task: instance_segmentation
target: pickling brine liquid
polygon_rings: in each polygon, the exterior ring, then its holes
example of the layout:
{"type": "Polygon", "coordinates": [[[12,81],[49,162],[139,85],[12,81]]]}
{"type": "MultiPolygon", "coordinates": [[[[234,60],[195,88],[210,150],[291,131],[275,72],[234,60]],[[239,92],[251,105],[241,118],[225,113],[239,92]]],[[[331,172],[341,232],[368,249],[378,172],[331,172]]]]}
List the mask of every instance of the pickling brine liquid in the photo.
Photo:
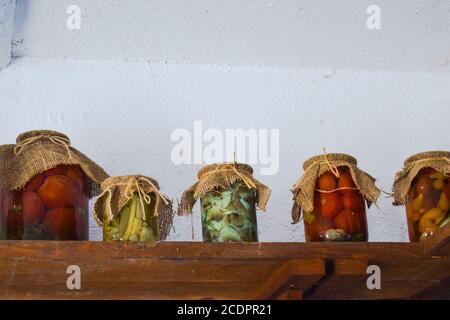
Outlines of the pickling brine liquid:
{"type": "Polygon", "coordinates": [[[406,205],[408,228],[410,241],[414,242],[421,241],[434,234],[441,228],[450,223],[450,177],[431,168],[426,168],[421,170],[412,183],[408,196],[408,201],[406,205]]]}
{"type": "Polygon", "coordinates": [[[247,188],[245,184],[241,183],[237,183],[230,188],[211,191],[205,194],[201,199],[201,207],[203,238],[203,242],[257,242],[258,238],[255,199],[256,195],[254,190],[247,188]]]}
{"type": "Polygon", "coordinates": [[[155,197],[150,195],[150,204],[143,201],[137,193],[134,193],[132,197],[116,216],[103,224],[103,236],[105,241],[117,240],[122,241],[135,241],[156,242],[158,238],[159,226],[159,218],[155,214],[155,205],[156,201],[155,197]]]}
{"type": "Polygon", "coordinates": [[[0,235],[2,239],[13,240],[88,240],[88,208],[87,177],[80,167],[71,165],[67,166],[59,166],[35,176],[20,190],[11,191],[3,190],[0,195],[0,235]]]}

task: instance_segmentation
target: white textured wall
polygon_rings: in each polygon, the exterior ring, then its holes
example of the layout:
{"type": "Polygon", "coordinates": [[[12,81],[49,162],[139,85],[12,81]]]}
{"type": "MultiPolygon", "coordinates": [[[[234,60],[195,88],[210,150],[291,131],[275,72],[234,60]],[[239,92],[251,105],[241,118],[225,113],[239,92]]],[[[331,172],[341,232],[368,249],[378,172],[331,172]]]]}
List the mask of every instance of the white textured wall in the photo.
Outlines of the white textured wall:
{"type": "MultiPolygon", "coordinates": [[[[403,73],[319,70],[187,65],[181,64],[75,60],[69,59],[17,58],[9,67],[0,72],[0,144],[13,142],[17,134],[23,131],[38,128],[49,128],[67,132],[75,146],[92,157],[112,175],[141,173],[153,176],[159,180],[164,192],[173,198],[179,197],[184,188],[194,182],[197,166],[174,166],[170,160],[171,147],[170,134],[176,128],[192,128],[193,120],[203,120],[206,128],[280,128],[281,168],[278,175],[269,177],[256,176],[274,189],[268,212],[259,214],[260,241],[303,241],[303,225],[290,225],[291,196],[289,189],[302,172],[300,168],[304,159],[320,152],[324,145],[329,152],[345,152],[353,154],[360,161],[360,167],[379,179],[379,186],[389,191],[396,171],[401,168],[404,159],[414,153],[431,149],[450,149],[449,129],[450,103],[450,75],[443,73],[403,73]]],[[[379,203],[380,210],[373,208],[369,210],[370,237],[372,241],[406,241],[407,235],[403,209],[391,207],[391,200],[382,196],[379,203]]],[[[171,240],[189,240],[191,236],[190,219],[177,217],[176,231],[171,240]]],[[[199,214],[195,214],[196,239],[201,239],[199,214]]],[[[91,239],[100,239],[100,230],[92,225],[91,239]]]]}
{"type": "Polygon", "coordinates": [[[267,0],[57,0],[18,0],[13,54],[18,56],[67,57],[90,59],[125,59],[129,61],[162,61],[217,65],[272,66],[287,68],[298,67],[353,67],[371,69],[420,70],[450,70],[450,20],[450,0],[267,0]],[[74,31],[66,28],[67,8],[71,5],[77,5],[81,13],[81,29],[74,31]],[[381,30],[370,31],[365,24],[369,16],[366,10],[373,3],[380,8],[381,30]]]}
{"type": "Polygon", "coordinates": [[[13,31],[13,25],[15,9],[15,0],[0,0],[0,69],[8,65],[11,59],[11,43],[13,31]]]}

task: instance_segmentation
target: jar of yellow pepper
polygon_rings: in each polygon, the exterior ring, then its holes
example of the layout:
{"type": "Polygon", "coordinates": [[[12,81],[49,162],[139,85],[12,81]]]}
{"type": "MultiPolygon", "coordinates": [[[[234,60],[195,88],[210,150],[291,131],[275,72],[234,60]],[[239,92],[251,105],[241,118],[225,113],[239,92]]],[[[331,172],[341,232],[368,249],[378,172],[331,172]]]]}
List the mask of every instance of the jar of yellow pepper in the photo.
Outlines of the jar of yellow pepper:
{"type": "Polygon", "coordinates": [[[403,170],[397,173],[393,189],[394,193],[395,205],[405,205],[408,228],[409,238],[411,242],[422,241],[435,234],[440,229],[450,223],[450,152],[442,151],[433,151],[416,154],[410,157],[405,161],[403,170]]]}

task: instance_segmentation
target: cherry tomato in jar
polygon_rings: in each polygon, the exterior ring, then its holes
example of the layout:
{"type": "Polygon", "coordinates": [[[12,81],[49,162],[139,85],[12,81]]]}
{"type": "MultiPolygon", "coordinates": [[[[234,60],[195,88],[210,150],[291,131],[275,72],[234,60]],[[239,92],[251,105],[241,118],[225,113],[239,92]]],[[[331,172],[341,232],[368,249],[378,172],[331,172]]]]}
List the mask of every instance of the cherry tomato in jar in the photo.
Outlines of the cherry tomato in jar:
{"type": "Polygon", "coordinates": [[[76,223],[75,212],[73,208],[61,208],[48,211],[45,221],[49,228],[49,231],[52,237],[56,240],[76,240],[77,233],[76,230],[76,223]]]}
{"type": "Polygon", "coordinates": [[[85,175],[81,168],[77,166],[70,166],[65,173],[65,175],[71,179],[77,187],[79,191],[83,191],[83,187],[85,182],[85,175]]]}
{"type": "Polygon", "coordinates": [[[45,180],[45,175],[43,174],[39,174],[34,177],[26,184],[25,189],[27,191],[35,192],[41,187],[45,180]]]}
{"type": "Polygon", "coordinates": [[[348,209],[352,211],[362,212],[365,208],[364,198],[363,197],[358,191],[354,190],[349,190],[349,191],[343,194],[341,198],[342,200],[343,207],[344,209],[348,209]]]}
{"type": "Polygon", "coordinates": [[[330,172],[327,172],[318,178],[317,183],[316,189],[324,191],[331,191],[335,189],[336,189],[337,185],[336,179],[334,175],[330,172]]]}
{"type": "Polygon", "coordinates": [[[320,213],[323,218],[328,219],[332,219],[340,212],[342,208],[342,204],[341,199],[338,193],[337,192],[333,192],[331,193],[318,193],[319,202],[318,204],[320,207],[320,213]]]}
{"type": "Polygon", "coordinates": [[[344,209],[335,217],[334,222],[336,228],[344,230],[347,234],[358,233],[363,231],[363,225],[361,220],[361,216],[359,212],[355,212],[347,209],[344,209]]]}
{"type": "Polygon", "coordinates": [[[340,193],[343,194],[349,191],[353,191],[351,189],[356,187],[356,186],[352,177],[348,169],[346,168],[344,169],[340,169],[338,183],[338,189],[343,189],[345,190],[340,190],[340,193]]]}
{"type": "Polygon", "coordinates": [[[70,178],[62,175],[56,175],[47,177],[43,185],[38,189],[38,194],[43,201],[47,208],[52,209],[71,207],[76,205],[80,197],[79,192],[77,188],[70,178]]]}
{"type": "Polygon", "coordinates": [[[39,196],[34,192],[29,191],[25,191],[22,195],[22,211],[24,223],[24,227],[27,228],[37,224],[41,223],[45,216],[45,208],[44,204],[39,196]]]}

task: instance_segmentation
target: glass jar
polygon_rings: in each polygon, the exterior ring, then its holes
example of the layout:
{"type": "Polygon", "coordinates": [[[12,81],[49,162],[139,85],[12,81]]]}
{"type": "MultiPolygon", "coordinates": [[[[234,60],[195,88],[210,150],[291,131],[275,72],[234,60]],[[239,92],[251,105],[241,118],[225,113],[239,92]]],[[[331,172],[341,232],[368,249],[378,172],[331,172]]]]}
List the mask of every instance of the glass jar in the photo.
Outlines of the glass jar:
{"type": "Polygon", "coordinates": [[[10,240],[88,240],[88,195],[87,188],[88,180],[82,169],[75,165],[61,165],[35,176],[21,189],[10,192],[5,190],[2,192],[1,221],[4,238],[10,240]]]}
{"type": "Polygon", "coordinates": [[[136,191],[131,198],[123,208],[113,218],[108,220],[103,223],[103,237],[104,241],[120,240],[121,241],[138,241],[155,242],[158,240],[159,232],[159,217],[155,213],[156,196],[153,193],[149,194],[150,203],[141,200],[139,195],[136,191]]]}
{"type": "Polygon", "coordinates": [[[7,219],[9,211],[12,210],[13,196],[13,192],[7,190],[7,188],[3,187],[0,186],[0,240],[6,240],[7,238],[7,225],[8,221],[7,219]]]}
{"type": "Polygon", "coordinates": [[[303,217],[305,229],[305,235],[306,241],[311,242],[356,241],[368,241],[368,232],[365,201],[363,196],[358,189],[355,184],[348,168],[344,166],[337,167],[339,174],[339,178],[329,170],[317,179],[314,196],[314,207],[313,212],[303,212],[303,217]]]}
{"type": "Polygon", "coordinates": [[[207,192],[201,199],[201,209],[203,237],[203,242],[258,242],[258,237],[256,211],[256,191],[248,188],[244,183],[236,183],[229,188],[219,188],[213,191],[207,192]]]}
{"type": "Polygon", "coordinates": [[[450,222],[450,177],[430,167],[421,169],[413,181],[409,190],[406,205],[407,221],[410,241],[414,242],[421,241],[432,235],[438,230],[450,222]]]}

